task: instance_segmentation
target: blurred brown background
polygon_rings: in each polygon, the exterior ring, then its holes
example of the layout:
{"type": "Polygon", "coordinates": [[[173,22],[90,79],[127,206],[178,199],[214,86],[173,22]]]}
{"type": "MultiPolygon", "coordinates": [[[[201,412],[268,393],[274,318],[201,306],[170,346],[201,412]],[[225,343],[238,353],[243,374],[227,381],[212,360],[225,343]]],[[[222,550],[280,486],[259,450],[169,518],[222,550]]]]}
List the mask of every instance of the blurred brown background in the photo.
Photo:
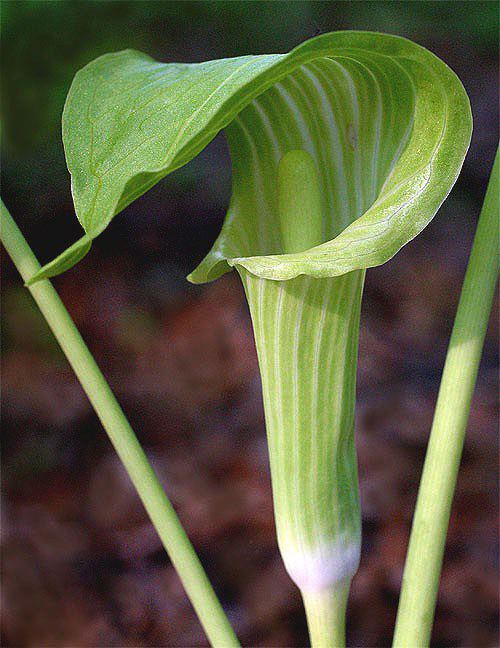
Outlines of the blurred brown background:
{"type": "MultiPolygon", "coordinates": [[[[371,29],[407,36],[433,50],[459,74],[471,98],[475,122],[473,142],[458,184],[432,224],[391,262],[368,272],[361,327],[357,426],[364,534],[361,568],[354,581],[349,607],[348,641],[351,646],[386,646],[390,644],[410,522],[439,380],[470,245],[497,143],[497,2],[1,2],[2,150],[2,196],[42,262],[49,260],[80,235],[71,200],[60,135],[60,115],[71,78],[82,65],[104,52],[134,46],[164,61],[195,61],[253,53],[283,52],[317,33],[340,29],[371,29]]],[[[222,135],[197,158],[126,209],[96,242],[86,260],[54,282],[144,444],[220,596],[239,637],[246,646],[306,646],[306,625],[298,592],[286,576],[276,549],[259,376],[248,313],[237,277],[231,275],[205,287],[192,287],[183,278],[208,250],[221,225],[230,192],[230,164],[222,135]]],[[[204,646],[207,642],[168,560],[83,393],[5,254],[2,255],[3,522],[2,529],[3,646],[204,646]]],[[[497,647],[498,574],[497,348],[493,323],[488,335],[455,499],[432,646],[497,647]]]]}

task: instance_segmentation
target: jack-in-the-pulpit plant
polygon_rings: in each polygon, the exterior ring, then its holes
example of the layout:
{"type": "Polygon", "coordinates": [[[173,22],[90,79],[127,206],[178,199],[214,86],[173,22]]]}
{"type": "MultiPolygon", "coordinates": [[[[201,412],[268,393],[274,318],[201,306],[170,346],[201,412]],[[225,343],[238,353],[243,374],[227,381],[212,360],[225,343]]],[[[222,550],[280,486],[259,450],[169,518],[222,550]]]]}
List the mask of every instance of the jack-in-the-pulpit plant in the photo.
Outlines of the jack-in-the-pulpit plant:
{"type": "Polygon", "coordinates": [[[211,251],[189,278],[195,283],[210,281],[233,268],[239,271],[250,307],[262,379],[278,540],[285,566],[302,593],[314,646],[343,645],[345,607],[351,580],[357,569],[360,555],[360,512],[354,434],[355,384],[360,309],[365,269],[387,261],[430,222],[456,180],[472,135],[469,101],[459,80],[445,64],[422,47],[396,36],[363,32],[338,32],[314,38],[285,55],[248,56],[196,64],[162,64],[139,52],[127,51],[104,55],[76,74],[63,114],[63,137],[76,211],[85,234],[79,241],[38,273],[32,281],[64,271],[79,260],[116,214],[173,170],[186,164],[224,128],[232,155],[233,193],[222,231],[211,251]]]}

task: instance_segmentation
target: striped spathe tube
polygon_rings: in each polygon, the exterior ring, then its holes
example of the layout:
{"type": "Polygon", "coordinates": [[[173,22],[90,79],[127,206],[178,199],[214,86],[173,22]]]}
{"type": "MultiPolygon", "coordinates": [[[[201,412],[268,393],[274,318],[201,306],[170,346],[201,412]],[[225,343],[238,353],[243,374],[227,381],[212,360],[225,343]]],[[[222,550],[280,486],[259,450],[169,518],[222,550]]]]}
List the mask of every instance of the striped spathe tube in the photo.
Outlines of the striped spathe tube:
{"type": "Polygon", "coordinates": [[[262,380],[278,542],[287,571],[302,592],[308,614],[317,610],[317,599],[325,598],[325,610],[331,615],[339,614],[329,600],[335,596],[345,597],[351,580],[358,567],[361,541],[360,513],[354,431],[355,387],[359,320],[364,271],[357,271],[335,278],[317,279],[303,276],[284,282],[258,278],[242,268],[241,274],[251,313],[262,380]]]}

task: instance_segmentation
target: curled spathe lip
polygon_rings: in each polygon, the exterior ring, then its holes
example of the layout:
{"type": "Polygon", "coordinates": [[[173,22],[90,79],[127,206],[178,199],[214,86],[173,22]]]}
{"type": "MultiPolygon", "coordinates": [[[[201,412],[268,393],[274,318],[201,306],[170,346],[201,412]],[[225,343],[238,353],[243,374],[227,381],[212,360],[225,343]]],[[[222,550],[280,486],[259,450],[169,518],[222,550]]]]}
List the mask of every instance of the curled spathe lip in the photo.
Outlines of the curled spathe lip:
{"type": "MultiPolygon", "coordinates": [[[[460,170],[471,136],[471,115],[467,95],[456,75],[432,53],[406,39],[386,34],[350,31],[325,34],[299,45],[288,54],[243,57],[196,64],[162,64],[141,53],[129,50],[102,56],[83,68],[75,77],[66,102],[63,117],[63,138],[77,216],[86,234],[33,277],[31,282],[60,273],[73,265],[89,251],[92,240],[106,228],[116,214],[169,173],[190,161],[223,129],[233,130],[258,98],[303,71],[311,73],[323,61],[329,61],[343,69],[331,84],[325,75],[316,91],[306,79],[295,115],[273,116],[270,123],[282,145],[302,128],[308,129],[311,142],[315,138],[315,110],[323,110],[342,84],[356,95],[360,115],[365,115],[356,126],[356,115],[347,118],[340,105],[336,119],[339,141],[325,141],[324,150],[358,150],[362,185],[373,176],[362,160],[368,151],[377,169],[387,147],[397,144],[397,154],[390,167],[384,166],[384,181],[363,205],[363,210],[351,210],[348,221],[325,237],[323,244],[297,254],[282,254],[278,244],[239,246],[226,223],[212,251],[189,278],[196,283],[210,280],[238,265],[257,275],[272,279],[289,279],[299,275],[332,276],[385,262],[426,226],[448,194],[460,170]],[[379,150],[371,150],[367,144],[370,128],[378,121],[377,102],[382,97],[379,150]],[[282,121],[291,127],[279,134],[282,121]],[[400,113],[407,128],[402,136],[400,113]],[[391,130],[397,132],[397,143],[391,140],[391,130]],[[402,92],[402,84],[411,87],[411,92],[402,92]]],[[[321,173],[328,165],[328,155],[316,148],[316,160],[321,173]]],[[[294,148],[310,146],[306,131],[294,148]]],[[[333,189],[325,184],[325,196],[333,189]]]]}
{"type": "MultiPolygon", "coordinates": [[[[418,46],[414,46],[418,65],[411,59],[407,70],[401,56],[397,55],[397,71],[411,85],[411,101],[394,102],[391,112],[379,97],[380,110],[362,103],[367,79],[374,79],[378,86],[386,73],[377,54],[373,55],[374,64],[366,52],[350,54],[351,67],[340,66],[350,85],[353,109],[342,112],[335,106],[335,94],[344,78],[315,75],[315,87],[306,84],[314,66],[300,78],[288,77],[294,81],[280,97],[281,110],[268,110],[256,104],[263,98],[255,99],[238,117],[246,137],[253,139],[254,156],[252,162],[241,160],[240,140],[233,135],[229,139],[233,165],[238,168],[247,165],[249,175],[265,176],[271,193],[276,186],[276,171],[279,160],[290,148],[286,141],[295,121],[301,128],[307,127],[309,135],[297,138],[293,145],[311,151],[320,170],[322,165],[335,168],[334,188],[323,177],[322,192],[327,198],[327,219],[338,226],[329,227],[335,233],[319,244],[299,252],[288,253],[268,240],[272,252],[263,249],[254,234],[253,246],[239,246],[233,233],[237,221],[243,230],[251,220],[246,204],[253,199],[245,189],[247,179],[238,174],[233,179],[233,198],[221,234],[207,256],[188,279],[195,283],[210,281],[233,267],[242,268],[259,277],[274,280],[290,280],[302,274],[318,278],[331,277],[382,264],[396,254],[402,246],[418,235],[433,217],[451,189],[458,175],[470,140],[471,130],[470,108],[466,94],[457,78],[446,65],[418,46]],[[311,113],[310,106],[300,98],[308,93],[320,94],[329,114],[323,120],[324,139],[313,141],[311,134],[323,108],[318,102],[318,113],[311,113]],[[266,129],[271,132],[277,154],[273,157],[272,146],[258,148],[266,129]],[[342,200],[354,202],[346,221],[341,222],[342,200]],[[289,116],[288,133],[280,126],[289,104],[293,106],[289,116]],[[265,127],[251,115],[252,103],[266,123],[265,127]],[[364,75],[355,76],[353,62],[362,62],[364,75]],[[399,133],[384,127],[383,120],[399,125],[399,133]],[[328,130],[336,132],[337,152],[328,134],[328,130]],[[383,153],[390,149],[390,163],[383,162],[383,153]],[[341,169],[338,151],[345,164],[341,169]]],[[[276,207],[271,199],[264,207],[255,196],[252,211],[257,213],[264,229],[271,227],[276,220],[276,207]]],[[[400,80],[393,77],[392,81],[396,87],[400,80]]]]}
{"type": "Polygon", "coordinates": [[[340,233],[336,238],[298,253],[290,253],[233,257],[225,257],[216,249],[187,278],[194,283],[201,283],[215,279],[227,270],[224,265],[230,268],[239,266],[259,277],[274,280],[289,280],[301,275],[306,275],[318,278],[338,276],[356,270],[381,265],[397,254],[401,247],[418,235],[437,211],[448,194],[436,201],[432,215],[426,218],[423,214],[418,218],[415,212],[419,207],[419,199],[430,182],[431,172],[423,171],[420,177],[414,176],[405,187],[400,187],[401,195],[414,189],[412,196],[406,200],[398,201],[384,196],[366,212],[340,233]],[[398,216],[407,220],[403,227],[399,226],[399,233],[394,231],[398,226],[394,221],[398,216]]]}

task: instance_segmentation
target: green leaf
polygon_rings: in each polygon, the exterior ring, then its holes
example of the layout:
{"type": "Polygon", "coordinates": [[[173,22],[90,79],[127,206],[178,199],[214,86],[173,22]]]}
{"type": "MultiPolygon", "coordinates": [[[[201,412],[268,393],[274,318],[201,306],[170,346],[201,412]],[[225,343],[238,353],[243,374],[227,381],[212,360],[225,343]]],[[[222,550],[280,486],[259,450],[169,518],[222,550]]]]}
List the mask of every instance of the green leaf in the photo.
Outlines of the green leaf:
{"type": "Polygon", "coordinates": [[[26,282],[26,286],[30,286],[40,279],[56,275],[65,271],[71,268],[88,253],[91,247],[92,239],[86,234],[72,245],[54,260],[46,265],[26,282]]]}
{"type": "MultiPolygon", "coordinates": [[[[391,35],[352,31],[326,34],[302,44],[287,55],[251,56],[194,64],[161,64],[141,53],[129,50],[102,56],[76,74],[63,113],[63,138],[77,216],[90,241],[103,231],[117,213],[169,173],[191,160],[220,130],[226,128],[233,160],[233,197],[222,232],[210,253],[190,278],[196,282],[211,280],[237,264],[262,277],[285,280],[299,275],[332,276],[385,262],[429,222],[450,190],[458,174],[470,140],[471,117],[468,99],[459,79],[443,62],[417,44],[391,35]],[[275,195],[277,165],[283,154],[292,149],[308,150],[317,164],[324,197],[323,244],[295,254],[283,254],[275,195]]],[[[33,279],[57,274],[77,261],[66,251],[33,279]]]]}

